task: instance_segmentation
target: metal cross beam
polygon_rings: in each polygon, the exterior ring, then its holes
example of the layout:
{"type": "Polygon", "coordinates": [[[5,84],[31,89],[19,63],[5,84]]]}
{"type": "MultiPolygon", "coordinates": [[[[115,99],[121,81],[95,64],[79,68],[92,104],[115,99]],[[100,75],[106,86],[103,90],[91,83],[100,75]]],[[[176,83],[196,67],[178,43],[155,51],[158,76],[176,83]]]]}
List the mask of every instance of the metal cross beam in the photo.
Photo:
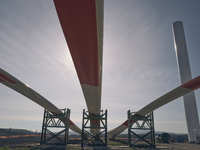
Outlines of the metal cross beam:
{"type": "Polygon", "coordinates": [[[66,145],[67,145],[68,141],[69,124],[70,120],[70,110],[68,109],[62,109],[60,110],[64,113],[60,114],[53,114],[49,111],[46,108],[44,111],[43,123],[42,127],[41,144],[44,144],[49,142],[50,140],[55,139],[61,144],[66,145]],[[55,134],[56,133],[51,132],[48,128],[64,128],[63,130],[55,134]],[[62,135],[60,135],[64,133],[64,136],[62,135]],[[65,137],[63,139],[60,137],[65,137]],[[48,136],[47,134],[48,132],[48,136]]]}
{"type": "Polygon", "coordinates": [[[153,112],[146,114],[148,115],[142,116],[135,115],[135,112],[130,112],[130,109],[127,113],[128,117],[128,138],[129,146],[132,147],[132,146],[137,147],[143,146],[144,147],[155,147],[155,136],[154,125],[153,112]],[[143,135],[142,136],[134,132],[133,131],[133,130],[148,131],[150,131],[143,135]],[[136,140],[132,141],[131,135],[134,134],[137,138],[136,140]],[[149,134],[150,136],[150,142],[146,139],[145,139],[149,134]],[[143,141],[144,144],[138,144],[139,141],[143,141]]]}

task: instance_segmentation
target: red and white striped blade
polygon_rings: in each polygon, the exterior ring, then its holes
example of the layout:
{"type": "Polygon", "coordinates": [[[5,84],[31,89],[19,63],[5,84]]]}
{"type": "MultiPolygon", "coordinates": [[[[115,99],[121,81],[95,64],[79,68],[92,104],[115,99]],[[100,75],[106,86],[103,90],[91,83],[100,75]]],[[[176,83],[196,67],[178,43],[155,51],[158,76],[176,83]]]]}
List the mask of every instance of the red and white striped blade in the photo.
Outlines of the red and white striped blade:
{"type": "MultiPolygon", "coordinates": [[[[178,87],[164,95],[155,100],[141,109],[135,114],[139,115],[144,116],[149,113],[162,106],[184,95],[199,88],[200,88],[200,76],[197,77],[182,85],[178,87]]],[[[127,119],[125,122],[116,128],[112,130],[108,131],[108,134],[111,139],[113,139],[114,138],[125,130],[127,129],[128,121],[127,123],[127,119]]]]}
{"type": "MultiPolygon", "coordinates": [[[[30,99],[36,103],[49,111],[53,114],[60,114],[63,112],[58,109],[58,108],[45,98],[41,95],[32,89],[26,84],[22,82],[8,73],[2,69],[0,67],[0,83],[1,83],[10,88],[21,94],[30,99]]],[[[70,129],[77,133],[82,134],[80,127],[79,129],[70,119],[70,126],[69,124],[70,129]]]]}
{"type": "Polygon", "coordinates": [[[63,32],[71,54],[76,70],[82,89],[86,102],[88,110],[90,114],[99,115],[101,107],[101,95],[102,73],[102,59],[103,37],[103,0],[64,0],[62,1],[58,0],[54,0],[54,2],[63,32]]]}

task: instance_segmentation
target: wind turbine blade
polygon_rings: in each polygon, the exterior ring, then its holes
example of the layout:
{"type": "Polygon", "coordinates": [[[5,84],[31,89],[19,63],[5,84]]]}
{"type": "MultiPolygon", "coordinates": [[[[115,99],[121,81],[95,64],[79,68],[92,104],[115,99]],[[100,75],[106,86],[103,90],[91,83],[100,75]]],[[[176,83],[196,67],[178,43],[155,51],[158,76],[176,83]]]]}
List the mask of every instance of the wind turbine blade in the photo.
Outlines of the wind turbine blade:
{"type": "MultiPolygon", "coordinates": [[[[200,88],[200,76],[199,76],[195,78],[176,88],[162,96],[152,102],[141,109],[135,114],[139,115],[144,116],[149,113],[162,106],[178,98],[199,88],[200,88]]],[[[127,119],[125,122],[116,128],[112,130],[108,131],[108,134],[111,139],[115,138],[118,135],[122,132],[127,129],[128,121],[127,119]]]]}
{"type": "MultiPolygon", "coordinates": [[[[1,83],[10,88],[21,94],[30,99],[34,102],[46,109],[50,111],[53,114],[61,114],[62,112],[53,104],[41,95],[32,89],[26,84],[22,82],[13,76],[2,69],[0,67],[0,83],[1,83]]],[[[69,124],[70,129],[77,133],[82,134],[80,127],[79,129],[70,119],[70,126],[69,124]]]]}
{"type": "MultiPolygon", "coordinates": [[[[88,110],[90,114],[99,115],[101,108],[101,95],[102,73],[102,66],[103,32],[103,0],[63,0],[65,1],[54,0],[54,2],[63,32],[71,54],[76,70],[82,89],[84,95],[88,110]]],[[[95,129],[94,134],[95,131],[100,132],[95,129]]]]}
{"type": "Polygon", "coordinates": [[[45,98],[38,93],[32,89],[31,90],[30,86],[24,83],[23,83],[19,80],[14,77],[2,69],[0,67],[0,82],[5,85],[9,87],[14,90],[30,99],[41,106],[52,112],[57,113],[55,114],[60,114],[61,112],[58,108],[45,98]]]}

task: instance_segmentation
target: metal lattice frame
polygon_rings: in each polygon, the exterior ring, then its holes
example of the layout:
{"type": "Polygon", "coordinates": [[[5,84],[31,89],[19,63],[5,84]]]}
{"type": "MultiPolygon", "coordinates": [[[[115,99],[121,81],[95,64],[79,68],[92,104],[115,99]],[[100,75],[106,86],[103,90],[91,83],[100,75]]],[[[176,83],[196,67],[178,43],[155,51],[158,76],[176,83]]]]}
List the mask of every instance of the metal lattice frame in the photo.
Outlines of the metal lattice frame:
{"type": "Polygon", "coordinates": [[[68,141],[69,126],[70,114],[70,110],[68,109],[62,109],[60,110],[64,113],[57,115],[52,114],[50,111],[49,111],[45,109],[44,112],[43,122],[42,129],[41,141],[40,144],[44,144],[49,142],[50,140],[55,139],[61,144],[63,145],[67,145],[68,141]],[[64,128],[63,130],[55,134],[48,129],[49,128],[64,128]],[[63,132],[64,134],[64,138],[62,138],[63,136],[63,132]]]}
{"type": "Polygon", "coordinates": [[[154,123],[153,112],[146,114],[148,115],[142,116],[135,115],[135,112],[130,112],[130,110],[127,112],[128,116],[128,138],[129,146],[132,147],[132,146],[136,147],[140,147],[141,145],[138,144],[139,141],[142,141],[146,144],[144,145],[141,146],[149,147],[155,147],[155,136],[154,123]],[[141,136],[132,131],[134,130],[139,130],[148,131],[147,133],[141,136]],[[137,138],[136,140],[132,141],[131,135],[134,134],[137,138]],[[150,141],[145,139],[149,134],[150,136],[150,141]]]}
{"type": "Polygon", "coordinates": [[[89,112],[84,110],[83,108],[83,112],[82,129],[82,139],[81,146],[85,146],[83,145],[94,139],[96,142],[94,143],[93,141],[93,144],[98,143],[97,141],[99,141],[99,145],[100,144],[107,146],[107,111],[106,109],[104,114],[102,109],[100,115],[92,115],[94,116],[89,115],[89,112]],[[101,129],[102,131],[96,135],[94,135],[87,131],[86,129],[101,129]],[[83,133],[86,133],[90,135],[90,139],[89,137],[87,140],[85,140],[83,135],[85,134],[83,133]],[[98,137],[100,137],[103,132],[105,136],[105,142],[98,137]],[[96,125],[95,123],[94,125],[92,120],[97,120],[96,123],[96,125]]]}

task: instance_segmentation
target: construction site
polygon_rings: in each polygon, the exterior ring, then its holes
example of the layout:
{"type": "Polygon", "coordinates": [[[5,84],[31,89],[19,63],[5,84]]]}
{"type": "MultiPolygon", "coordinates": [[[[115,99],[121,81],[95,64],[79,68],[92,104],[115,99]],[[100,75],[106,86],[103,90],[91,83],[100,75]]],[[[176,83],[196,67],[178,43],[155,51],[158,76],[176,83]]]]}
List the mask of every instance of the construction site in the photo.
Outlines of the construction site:
{"type": "Polygon", "coordinates": [[[17,150],[21,149],[42,150],[72,149],[101,150],[120,150],[143,149],[160,150],[164,149],[193,150],[200,149],[200,131],[199,114],[200,100],[199,43],[200,35],[199,28],[200,24],[199,17],[200,11],[198,6],[200,2],[185,0],[164,1],[154,0],[150,1],[130,0],[123,1],[117,0],[63,0],[39,1],[8,0],[0,2],[0,84],[0,112],[0,150],[17,150]]]}

